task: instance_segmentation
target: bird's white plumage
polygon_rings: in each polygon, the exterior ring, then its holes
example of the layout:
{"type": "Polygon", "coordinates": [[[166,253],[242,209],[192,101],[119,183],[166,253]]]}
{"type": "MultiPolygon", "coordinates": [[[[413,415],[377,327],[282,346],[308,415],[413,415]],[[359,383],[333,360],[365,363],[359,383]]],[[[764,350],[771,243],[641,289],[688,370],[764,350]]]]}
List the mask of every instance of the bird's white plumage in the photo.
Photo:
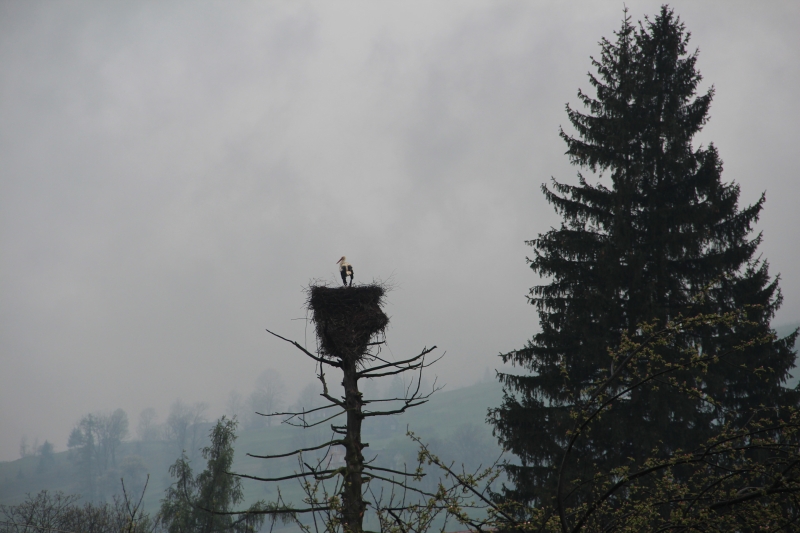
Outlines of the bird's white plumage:
{"type": "Polygon", "coordinates": [[[342,256],[337,262],[340,266],[340,272],[342,279],[344,285],[347,286],[347,277],[350,276],[350,285],[352,285],[353,277],[353,269],[351,264],[347,262],[346,257],[342,256]]]}

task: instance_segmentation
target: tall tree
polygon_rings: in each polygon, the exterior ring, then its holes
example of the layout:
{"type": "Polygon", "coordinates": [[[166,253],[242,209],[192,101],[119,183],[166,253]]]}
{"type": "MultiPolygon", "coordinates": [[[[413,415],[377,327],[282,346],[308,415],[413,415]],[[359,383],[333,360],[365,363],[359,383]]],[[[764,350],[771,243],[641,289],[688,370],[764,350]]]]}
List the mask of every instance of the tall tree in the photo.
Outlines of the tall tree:
{"type": "Polygon", "coordinates": [[[170,473],[176,480],[174,484],[168,488],[159,513],[159,519],[168,533],[207,533],[229,531],[236,533],[254,532],[259,529],[264,520],[264,515],[254,514],[262,510],[263,502],[257,502],[239,516],[231,515],[232,508],[244,500],[244,492],[241,479],[229,473],[233,464],[236,420],[223,417],[216,424],[210,432],[211,444],[202,450],[202,455],[207,461],[207,468],[197,476],[193,475],[189,460],[185,453],[170,467],[170,473]]]}
{"type": "Polygon", "coordinates": [[[570,412],[586,389],[614,372],[609,351],[619,345],[622,335],[641,337],[640,325],[700,314],[744,310],[749,326],[733,328],[721,323],[691,335],[677,335],[670,345],[658,348],[667,360],[677,360],[690,345],[722,356],[698,385],[698,397],[682,395],[657,382],[637,388],[618,403],[602,425],[575,444],[572,457],[580,458],[565,466],[571,479],[590,479],[597,470],[642,463],[648,456],[692,449],[708,438],[722,423],[744,421],[756,407],[796,404],[796,396],[782,387],[794,365],[793,347],[797,332],[783,339],[771,338],[770,321],[781,302],[778,280],[769,276],[767,263],[755,255],[762,236],[751,231],[764,205],[764,195],[754,204],[740,209],[738,184],[722,182],[722,161],[713,145],[696,147],[691,142],[707,121],[714,88],[698,95],[697,52],[688,53],[689,32],[666,5],[654,19],[635,26],[626,12],[615,41],[601,40],[601,57],[591,60],[598,74],[588,76],[596,96],[577,92],[586,113],[566,107],[575,135],[561,131],[571,163],[599,178],[592,184],[579,172],[577,186],[554,181],[542,190],[564,222],[528,243],[535,251],[529,265],[547,282],[531,289],[529,299],[537,309],[541,329],[523,349],[503,355],[503,360],[530,371],[526,375],[500,374],[505,391],[502,405],[489,414],[499,441],[520,458],[520,465],[507,467],[513,486],[504,488],[503,498],[537,505],[552,498],[570,424],[570,412]],[[731,350],[745,339],[762,339],[745,350],[731,350]],[[715,405],[703,401],[702,392],[720,401],[715,405]]]}
{"type": "Polygon", "coordinates": [[[96,416],[90,414],[81,418],[71,432],[69,436],[67,445],[79,471],[82,495],[90,501],[96,498],[96,479],[102,472],[102,464],[99,447],[96,439],[99,423],[96,416]]]}
{"type": "Polygon", "coordinates": [[[112,413],[98,416],[99,423],[98,427],[99,431],[100,443],[103,450],[104,458],[104,468],[108,467],[109,458],[112,465],[116,467],[116,451],[120,444],[128,435],[128,430],[129,424],[127,415],[123,409],[119,408],[112,413]]]}

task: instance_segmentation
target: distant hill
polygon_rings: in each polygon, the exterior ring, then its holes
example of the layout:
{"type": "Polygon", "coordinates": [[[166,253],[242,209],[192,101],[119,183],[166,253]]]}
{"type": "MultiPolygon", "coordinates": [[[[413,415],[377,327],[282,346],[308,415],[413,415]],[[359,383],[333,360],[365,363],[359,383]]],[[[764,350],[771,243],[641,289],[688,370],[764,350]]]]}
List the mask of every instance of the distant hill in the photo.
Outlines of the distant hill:
{"type": "MultiPolygon", "coordinates": [[[[364,441],[370,443],[364,454],[369,458],[379,456],[375,464],[402,469],[404,462],[411,466],[416,456],[416,447],[405,434],[407,426],[444,458],[474,465],[494,460],[501,452],[485,421],[487,409],[500,403],[503,390],[497,382],[488,382],[450,391],[438,391],[429,402],[402,415],[367,419],[364,428],[364,441]]],[[[124,475],[128,491],[139,489],[149,472],[150,479],[144,502],[147,512],[155,512],[165,489],[171,482],[168,469],[178,456],[178,451],[172,443],[128,441],[123,443],[118,452],[119,468],[102,479],[98,491],[107,498],[119,491],[119,476],[124,475]]],[[[248,457],[246,453],[265,455],[281,453],[320,442],[330,437],[330,424],[326,423],[318,428],[304,429],[280,425],[257,430],[240,431],[236,446],[235,472],[265,477],[291,474],[297,467],[296,458],[267,461],[248,457]]],[[[21,502],[27,493],[36,493],[44,489],[75,494],[80,492],[79,472],[69,451],[54,454],[54,463],[41,466],[39,457],[28,457],[8,462],[0,462],[0,504],[16,504],[21,502]]],[[[244,480],[247,501],[275,498],[277,484],[244,480]]],[[[282,496],[289,501],[302,497],[296,481],[280,483],[282,496]]],[[[198,471],[206,466],[199,456],[193,464],[198,471]]]]}

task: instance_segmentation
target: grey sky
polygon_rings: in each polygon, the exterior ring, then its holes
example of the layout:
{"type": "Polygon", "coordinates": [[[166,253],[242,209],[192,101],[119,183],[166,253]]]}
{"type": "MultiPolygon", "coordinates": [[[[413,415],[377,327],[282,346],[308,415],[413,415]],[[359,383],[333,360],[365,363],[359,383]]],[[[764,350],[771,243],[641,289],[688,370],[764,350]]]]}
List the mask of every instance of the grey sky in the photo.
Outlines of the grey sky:
{"type": "MultiPolygon", "coordinates": [[[[500,363],[495,354],[521,346],[536,329],[535,313],[524,297],[536,280],[526,266],[524,242],[558,221],[538,190],[551,177],[575,180],[557,133],[578,88],[590,89],[586,76],[599,39],[620,27],[622,1],[574,2],[35,2],[0,2],[0,393],[0,461],[16,458],[20,436],[50,440],[62,451],[71,426],[85,413],[123,407],[134,424],[141,409],[153,405],[163,419],[172,400],[207,401],[218,416],[232,388],[247,394],[262,369],[279,368],[293,395],[312,379],[313,365],[265,333],[266,327],[303,341],[305,332],[302,287],[315,277],[336,282],[336,260],[344,253],[355,267],[356,282],[391,278],[389,348],[396,358],[435,344],[448,352],[434,372],[451,387],[469,384],[500,363]]],[[[800,2],[724,2],[673,2],[701,51],[698,69],[718,91],[702,141],[716,143],[725,163],[724,179],[741,183],[743,205],[768,192],[760,228],[766,236],[761,251],[781,277],[785,301],[776,323],[800,320],[797,232],[800,210],[796,207],[800,69],[800,2]]],[[[657,13],[659,2],[626,1],[635,20],[657,13]]]]}

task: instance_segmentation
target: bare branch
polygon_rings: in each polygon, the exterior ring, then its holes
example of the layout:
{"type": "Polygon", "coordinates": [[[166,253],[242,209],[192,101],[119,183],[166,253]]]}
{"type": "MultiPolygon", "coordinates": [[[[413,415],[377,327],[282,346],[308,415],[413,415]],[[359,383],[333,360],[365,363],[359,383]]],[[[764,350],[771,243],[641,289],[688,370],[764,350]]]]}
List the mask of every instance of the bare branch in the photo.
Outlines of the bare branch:
{"type": "Polygon", "coordinates": [[[430,400],[424,399],[418,400],[420,401],[406,403],[403,407],[396,410],[384,411],[378,411],[364,412],[363,415],[365,417],[378,416],[382,416],[395,414],[399,414],[403,413],[409,408],[418,406],[428,402],[430,400]]]}
{"type": "Polygon", "coordinates": [[[291,418],[287,419],[282,422],[288,425],[296,427],[309,428],[317,426],[329,421],[347,412],[344,410],[322,420],[315,422],[311,424],[306,423],[304,418],[301,418],[302,424],[298,424],[290,422],[291,418]]]}
{"type": "Polygon", "coordinates": [[[344,442],[341,440],[332,440],[320,445],[308,448],[303,448],[292,451],[287,453],[275,455],[256,455],[248,453],[246,455],[254,458],[265,459],[269,459],[287,457],[300,453],[308,451],[312,451],[317,450],[323,448],[327,446],[335,445],[339,445],[344,442]]]}
{"type": "Polygon", "coordinates": [[[365,474],[372,478],[379,479],[398,486],[402,487],[403,489],[418,493],[426,496],[435,498],[438,496],[436,495],[417,488],[409,486],[399,481],[389,478],[383,477],[375,474],[369,473],[371,474],[365,474]]]}
{"type": "Polygon", "coordinates": [[[308,410],[309,411],[293,412],[277,412],[269,414],[262,413],[256,412],[257,415],[268,417],[275,416],[279,416],[290,415],[293,417],[297,417],[301,416],[326,409],[333,407],[338,407],[337,403],[324,406],[320,407],[308,410]]]}
{"type": "Polygon", "coordinates": [[[437,348],[437,346],[432,346],[434,347],[424,349],[420,354],[411,358],[404,360],[396,362],[387,362],[386,364],[373,367],[364,370],[358,373],[359,377],[365,376],[367,373],[376,371],[384,368],[395,367],[413,362],[423,357],[437,348]]]}
{"type": "Polygon", "coordinates": [[[415,436],[409,430],[409,435],[422,449],[428,458],[432,462],[444,470],[456,480],[461,487],[471,492],[496,512],[506,518],[510,523],[517,524],[517,521],[496,505],[479,491],[475,489],[472,485],[464,480],[454,471],[432,454],[430,452],[425,444],[419,438],[415,436]]]}
{"type": "Polygon", "coordinates": [[[359,374],[359,378],[363,377],[372,378],[382,377],[400,374],[406,372],[430,367],[439,361],[445,354],[442,355],[425,365],[424,359],[420,362],[401,367],[395,370],[372,374],[374,368],[366,369],[359,374]]]}
{"type": "Polygon", "coordinates": [[[385,468],[364,464],[365,468],[393,473],[409,477],[418,477],[416,476],[423,477],[427,474],[420,474],[412,472],[413,473],[406,472],[385,468]]]}
{"type": "Polygon", "coordinates": [[[267,481],[271,482],[280,481],[291,479],[297,479],[305,477],[315,476],[332,473],[339,472],[343,469],[334,469],[332,470],[316,471],[297,473],[286,476],[274,478],[265,478],[249,475],[230,472],[227,472],[227,474],[238,477],[260,481],[267,481]]]}
{"type": "Polygon", "coordinates": [[[214,515],[224,515],[228,516],[233,515],[271,515],[280,514],[303,513],[307,513],[334,509],[328,506],[323,506],[297,509],[288,507],[269,509],[263,509],[240,511],[217,511],[205,508],[194,504],[194,507],[214,515]]]}
{"type": "Polygon", "coordinates": [[[336,361],[328,360],[313,354],[307,350],[297,342],[286,338],[271,331],[267,329],[266,331],[274,336],[283,340],[293,345],[304,353],[311,358],[320,363],[328,364],[328,365],[336,367],[341,367],[341,364],[336,361]]]}

